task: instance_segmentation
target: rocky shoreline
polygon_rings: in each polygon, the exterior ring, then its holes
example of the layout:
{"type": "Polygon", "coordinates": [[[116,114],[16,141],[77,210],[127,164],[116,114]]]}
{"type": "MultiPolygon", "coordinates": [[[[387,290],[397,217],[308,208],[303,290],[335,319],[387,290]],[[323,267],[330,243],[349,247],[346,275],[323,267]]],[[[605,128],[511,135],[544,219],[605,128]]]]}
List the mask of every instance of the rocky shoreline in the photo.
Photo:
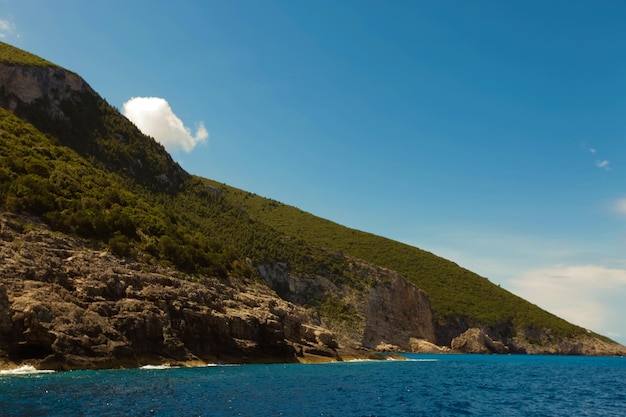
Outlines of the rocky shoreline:
{"type": "Polygon", "coordinates": [[[272,361],[295,361],[296,348],[324,350],[335,343],[333,337],[312,322],[306,310],[280,299],[263,283],[241,278],[229,280],[190,277],[159,266],[151,267],[117,258],[105,251],[88,247],[85,242],[50,231],[33,219],[31,223],[9,216],[1,216],[0,224],[0,364],[14,365],[31,364],[37,368],[61,370],[69,369],[133,367],[149,364],[272,361]]]}
{"type": "Polygon", "coordinates": [[[386,306],[394,297],[397,286],[405,294],[407,289],[397,274],[386,273],[386,285],[369,291],[370,302],[364,302],[363,324],[342,334],[341,326],[330,330],[315,312],[281,298],[262,280],[242,277],[218,278],[189,276],[162,266],[144,264],[119,258],[86,241],[49,230],[46,225],[36,218],[0,213],[0,369],[10,369],[29,364],[38,369],[62,370],[116,368],[134,368],[146,365],[199,366],[214,363],[300,362],[305,363],[383,358],[376,350],[410,349],[403,336],[432,331],[430,307],[419,300],[425,297],[417,289],[409,288],[406,299],[414,304],[407,312],[426,310],[427,318],[415,317],[405,323],[378,322],[369,317],[382,309],[393,313],[398,306],[386,306]]]}
{"type": "MultiPolygon", "coordinates": [[[[341,327],[332,328],[313,311],[281,298],[261,279],[233,277],[223,279],[189,276],[161,266],[152,266],[119,258],[84,241],[51,231],[37,219],[8,214],[0,214],[0,369],[12,369],[24,365],[54,370],[117,368],[134,368],[148,365],[195,366],[218,363],[300,362],[305,363],[386,358],[377,352],[401,356],[400,352],[445,353],[535,353],[601,355],[626,355],[626,348],[591,337],[565,341],[560,344],[532,345],[522,339],[515,341],[516,351],[499,341],[493,341],[482,329],[470,329],[453,340],[450,347],[438,346],[420,334],[432,334],[432,318],[419,290],[407,287],[396,273],[375,271],[384,277],[384,285],[375,286],[366,293],[359,330],[343,331],[341,327]],[[398,312],[398,308],[421,315],[410,327],[400,316],[384,317],[398,312]],[[402,301],[412,306],[401,306],[402,301]]],[[[283,279],[274,274],[272,279],[283,279]]]]}

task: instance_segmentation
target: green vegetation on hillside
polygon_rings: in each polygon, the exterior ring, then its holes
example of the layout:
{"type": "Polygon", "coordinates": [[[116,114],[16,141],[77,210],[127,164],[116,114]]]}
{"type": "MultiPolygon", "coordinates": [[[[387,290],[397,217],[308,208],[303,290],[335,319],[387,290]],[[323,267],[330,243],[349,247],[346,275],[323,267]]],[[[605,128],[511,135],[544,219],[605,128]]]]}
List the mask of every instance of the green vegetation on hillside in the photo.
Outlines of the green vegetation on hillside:
{"type": "Polygon", "coordinates": [[[58,67],[58,66],[44,59],[8,44],[0,41],[0,62],[2,62],[13,65],[21,65],[43,67],[58,67]]]}
{"type": "Polygon", "coordinates": [[[33,214],[41,217],[57,230],[88,238],[109,245],[114,253],[124,256],[133,256],[143,251],[147,260],[168,262],[184,271],[222,275],[230,268],[233,258],[221,244],[215,243],[177,223],[176,216],[168,212],[163,206],[155,205],[150,194],[132,185],[126,177],[95,167],[68,147],[59,145],[56,139],[43,134],[33,127],[5,110],[0,108],[0,207],[11,212],[33,214]]]}
{"type": "MultiPolygon", "coordinates": [[[[396,271],[427,292],[435,312],[435,316],[441,325],[448,325],[458,320],[465,320],[474,325],[490,325],[505,336],[512,336],[516,328],[524,328],[532,330],[552,329],[555,336],[581,334],[586,331],[555,316],[495,285],[485,278],[431,253],[393,240],[345,227],[294,208],[244,191],[222,185],[224,197],[232,204],[240,207],[256,220],[267,224],[285,234],[295,236],[314,245],[348,254],[396,271]]],[[[218,187],[217,183],[208,181],[211,186],[218,187]]]]}
{"type": "MultiPolygon", "coordinates": [[[[127,170],[116,172],[108,170],[99,162],[83,157],[48,134],[44,134],[6,110],[0,108],[0,209],[18,213],[27,213],[41,217],[56,230],[81,236],[108,245],[113,252],[122,256],[141,257],[147,262],[164,262],[190,273],[224,276],[230,272],[246,275],[255,275],[245,260],[249,257],[255,264],[283,262],[304,273],[325,270],[342,271],[344,259],[294,239],[287,238],[265,224],[255,222],[239,209],[229,204],[219,196],[219,191],[204,185],[200,179],[187,175],[183,176],[175,193],[165,186],[159,191],[136,182],[127,170]]],[[[142,160],[145,167],[150,160],[157,168],[147,166],[144,172],[161,169],[164,157],[156,152],[162,149],[159,144],[142,160]]],[[[102,158],[111,161],[110,149],[118,148],[118,158],[125,159],[125,146],[113,143],[106,145],[102,158]]],[[[134,131],[127,134],[140,135],[134,131]]]]}

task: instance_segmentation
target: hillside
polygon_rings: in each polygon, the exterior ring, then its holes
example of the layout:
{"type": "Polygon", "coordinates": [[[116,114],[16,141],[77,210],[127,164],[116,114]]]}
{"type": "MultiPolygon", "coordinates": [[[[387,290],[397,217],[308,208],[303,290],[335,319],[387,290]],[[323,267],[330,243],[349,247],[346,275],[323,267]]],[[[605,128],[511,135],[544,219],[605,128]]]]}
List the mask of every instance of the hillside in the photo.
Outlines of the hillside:
{"type": "Polygon", "coordinates": [[[615,354],[621,347],[559,319],[452,262],[416,248],[329,222],[288,206],[187,173],[174,162],[161,145],[143,134],[76,74],[4,43],[0,43],[0,199],[4,268],[0,270],[0,357],[16,363],[29,360],[59,368],[120,366],[151,361],[230,360],[294,360],[295,354],[340,357],[341,353],[385,349],[420,350],[422,346],[464,346],[458,337],[474,327],[499,346],[490,351],[615,354]],[[147,319],[155,329],[150,344],[142,343],[135,333],[147,319]],[[76,318],[89,313],[97,326],[85,330],[76,318]],[[89,263],[66,265],[66,258],[89,260],[89,263]],[[54,294],[58,297],[42,297],[42,291],[54,294]]]}
{"type": "Polygon", "coordinates": [[[225,199],[244,210],[252,217],[290,236],[296,236],[316,246],[340,251],[398,272],[414,284],[428,293],[438,327],[438,344],[449,344],[451,339],[469,327],[488,326],[493,334],[501,338],[511,337],[520,329],[530,332],[540,332],[544,329],[551,329],[554,336],[563,337],[583,334],[587,331],[547,312],[492,283],[487,279],[459,266],[455,263],[418,248],[358,230],[351,229],[284,204],[207,180],[212,187],[220,187],[225,199]]]}

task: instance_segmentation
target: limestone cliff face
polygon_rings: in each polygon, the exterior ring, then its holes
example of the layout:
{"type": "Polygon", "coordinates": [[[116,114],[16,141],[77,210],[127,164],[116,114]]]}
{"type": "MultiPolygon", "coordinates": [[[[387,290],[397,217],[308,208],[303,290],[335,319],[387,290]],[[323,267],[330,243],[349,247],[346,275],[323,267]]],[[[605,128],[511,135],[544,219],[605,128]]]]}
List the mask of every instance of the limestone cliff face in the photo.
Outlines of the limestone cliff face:
{"type": "Polygon", "coordinates": [[[425,292],[419,289],[398,274],[389,271],[385,271],[390,281],[376,285],[368,291],[364,310],[365,322],[363,340],[363,346],[374,348],[385,343],[397,346],[403,351],[411,351],[411,338],[421,339],[431,342],[435,342],[435,335],[432,311],[429,300],[425,292]]]}
{"type": "Polygon", "coordinates": [[[227,280],[209,279],[194,279],[171,270],[128,262],[87,246],[85,242],[49,231],[34,219],[27,219],[28,229],[23,226],[24,219],[0,214],[0,363],[31,364],[41,368],[58,369],[129,367],[151,363],[202,362],[295,361],[295,354],[309,350],[339,356],[333,349],[339,347],[332,332],[315,324],[306,310],[281,299],[264,284],[236,277],[227,280]]]}
{"type": "Polygon", "coordinates": [[[0,106],[5,108],[33,122],[48,127],[43,131],[60,132],[71,132],[74,128],[72,121],[73,107],[80,106],[85,97],[99,97],[95,91],[80,77],[76,74],[58,67],[41,67],[19,66],[0,63],[0,106]]]}
{"type": "Polygon", "coordinates": [[[412,339],[421,339],[432,343],[435,339],[432,311],[427,295],[398,274],[354,258],[350,258],[350,273],[361,278],[363,282],[370,282],[369,286],[353,287],[337,280],[333,281],[328,277],[321,276],[309,277],[301,277],[290,273],[286,265],[260,266],[259,272],[263,280],[285,299],[300,305],[323,304],[333,300],[336,310],[329,312],[320,307],[320,324],[333,330],[340,342],[351,347],[364,347],[370,349],[412,351],[412,339]],[[337,315],[337,309],[341,309],[344,313],[337,315]]]}
{"type": "Polygon", "coordinates": [[[2,91],[0,95],[1,105],[13,111],[21,104],[31,105],[37,100],[46,99],[51,105],[49,111],[58,118],[65,118],[60,106],[63,101],[76,97],[76,93],[84,93],[97,94],[79,75],[57,67],[40,67],[18,66],[0,63],[0,84],[2,91]]]}

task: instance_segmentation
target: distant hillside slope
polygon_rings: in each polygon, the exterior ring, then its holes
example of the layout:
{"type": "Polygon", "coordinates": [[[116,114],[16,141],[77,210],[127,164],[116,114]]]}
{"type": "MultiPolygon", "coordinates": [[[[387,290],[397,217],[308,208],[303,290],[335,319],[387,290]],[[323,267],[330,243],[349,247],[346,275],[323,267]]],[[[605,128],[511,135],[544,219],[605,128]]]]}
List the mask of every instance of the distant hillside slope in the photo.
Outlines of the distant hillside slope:
{"type": "Polygon", "coordinates": [[[211,186],[222,189],[225,198],[231,203],[242,208],[255,220],[263,222],[285,234],[299,238],[317,246],[346,253],[398,272],[428,293],[434,310],[436,322],[439,327],[439,344],[449,344],[451,338],[469,327],[489,326],[503,338],[513,337],[518,329],[524,329],[530,333],[540,333],[545,329],[551,329],[553,336],[563,337],[584,334],[586,330],[565,321],[492,283],[487,279],[429,252],[395,241],[368,233],[348,228],[305,212],[297,208],[214,182],[210,182],[211,186]]]}

